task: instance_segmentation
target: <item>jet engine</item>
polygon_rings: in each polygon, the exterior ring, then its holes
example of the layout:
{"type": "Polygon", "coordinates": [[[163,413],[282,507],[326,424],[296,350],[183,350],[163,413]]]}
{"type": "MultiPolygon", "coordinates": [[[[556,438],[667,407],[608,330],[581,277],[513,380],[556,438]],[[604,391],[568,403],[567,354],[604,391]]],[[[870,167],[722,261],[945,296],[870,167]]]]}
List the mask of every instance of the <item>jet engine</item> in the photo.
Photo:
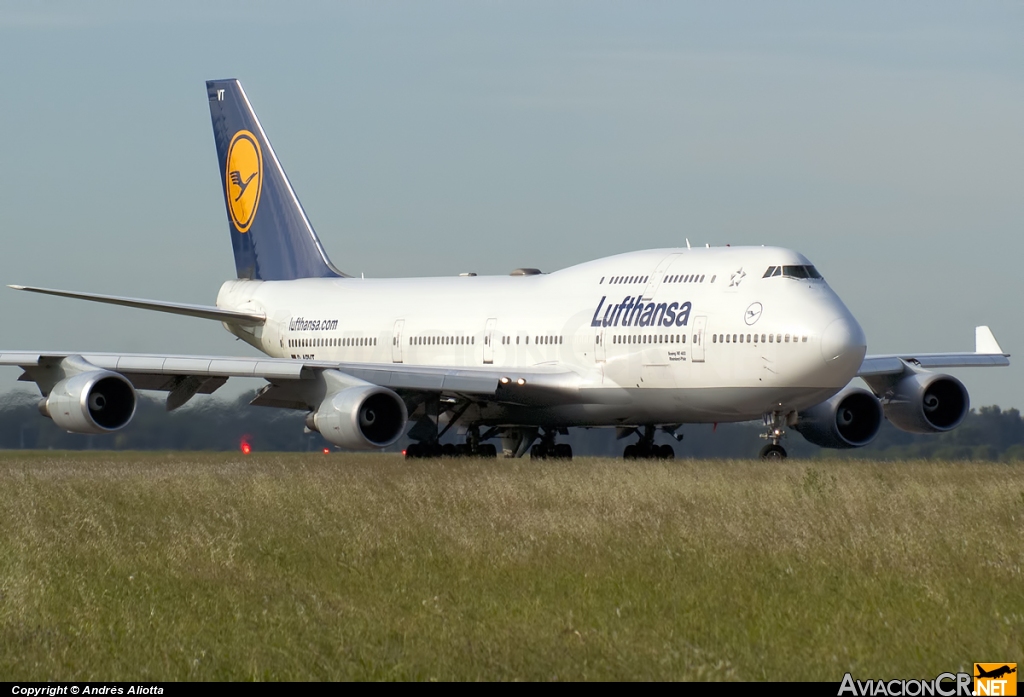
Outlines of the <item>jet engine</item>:
{"type": "Polygon", "coordinates": [[[908,375],[895,384],[888,393],[884,409],[886,417],[896,426],[906,432],[923,434],[949,431],[961,423],[969,410],[969,396],[967,390],[961,382],[952,376],[927,372],[921,372],[908,375]]]}
{"type": "Polygon", "coordinates": [[[316,410],[305,420],[309,429],[319,431],[329,442],[345,448],[364,450],[383,448],[395,443],[404,432],[408,418],[408,412],[402,399],[390,389],[368,384],[350,387],[328,395],[316,410]]]}
{"type": "Polygon", "coordinates": [[[841,449],[860,447],[869,444],[878,433],[883,419],[883,409],[877,398],[867,390],[853,388],[841,391],[830,399],[798,414],[798,421],[795,427],[809,442],[822,447],[841,449]]]}
{"type": "Polygon", "coordinates": [[[134,387],[123,375],[102,369],[77,374],[60,381],[50,391],[48,395],[39,405],[40,411],[62,428],[71,432],[85,434],[104,434],[120,429],[129,423],[135,412],[137,399],[134,387]]]}

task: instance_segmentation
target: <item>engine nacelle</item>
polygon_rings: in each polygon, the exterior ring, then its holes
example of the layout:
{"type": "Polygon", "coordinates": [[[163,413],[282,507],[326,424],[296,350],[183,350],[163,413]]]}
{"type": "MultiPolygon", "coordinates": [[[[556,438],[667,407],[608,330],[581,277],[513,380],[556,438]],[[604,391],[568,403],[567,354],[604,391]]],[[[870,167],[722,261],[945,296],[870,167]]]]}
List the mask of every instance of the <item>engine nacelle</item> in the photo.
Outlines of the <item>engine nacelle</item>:
{"type": "Polygon", "coordinates": [[[58,382],[39,406],[42,413],[50,418],[60,427],[71,432],[85,434],[104,434],[121,429],[130,422],[135,413],[137,401],[134,387],[123,375],[102,369],[80,373],[58,382]]]}
{"type": "Polygon", "coordinates": [[[878,399],[867,390],[853,388],[842,391],[828,400],[799,413],[796,428],[809,442],[822,447],[840,449],[861,447],[871,442],[879,431],[883,418],[883,409],[878,399]]]}
{"type": "Polygon", "coordinates": [[[364,450],[384,448],[396,442],[404,432],[408,418],[407,409],[402,399],[391,390],[373,385],[360,385],[347,388],[327,396],[316,411],[307,418],[307,426],[321,433],[329,442],[345,448],[364,450]]]}
{"type": "Polygon", "coordinates": [[[890,391],[884,407],[885,415],[892,423],[903,431],[919,434],[945,432],[957,427],[963,420],[969,409],[969,393],[961,382],[952,376],[927,372],[910,374],[898,382],[890,391]]]}

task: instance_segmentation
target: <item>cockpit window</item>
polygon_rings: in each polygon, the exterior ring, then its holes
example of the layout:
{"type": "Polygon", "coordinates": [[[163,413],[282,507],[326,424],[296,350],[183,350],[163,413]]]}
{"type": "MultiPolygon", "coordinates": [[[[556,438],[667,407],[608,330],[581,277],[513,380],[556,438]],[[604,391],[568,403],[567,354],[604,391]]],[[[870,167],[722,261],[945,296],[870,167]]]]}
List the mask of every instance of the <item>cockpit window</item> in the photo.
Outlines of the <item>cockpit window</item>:
{"type": "Polygon", "coordinates": [[[811,265],[787,265],[785,266],[769,266],[763,277],[764,278],[782,276],[799,279],[822,279],[821,274],[811,265]]]}

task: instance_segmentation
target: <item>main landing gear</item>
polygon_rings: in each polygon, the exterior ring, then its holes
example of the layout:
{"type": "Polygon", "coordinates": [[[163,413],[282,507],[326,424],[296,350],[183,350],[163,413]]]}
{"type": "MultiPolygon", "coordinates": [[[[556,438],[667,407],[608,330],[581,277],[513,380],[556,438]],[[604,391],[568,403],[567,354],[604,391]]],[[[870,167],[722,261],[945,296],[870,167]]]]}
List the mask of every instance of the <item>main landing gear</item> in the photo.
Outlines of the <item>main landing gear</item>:
{"type": "Polygon", "coordinates": [[[474,452],[467,443],[457,444],[432,442],[414,443],[407,447],[405,451],[405,459],[415,459],[449,457],[466,457],[497,458],[497,450],[495,445],[486,443],[480,444],[474,452]]]}
{"type": "Polygon", "coordinates": [[[539,443],[531,447],[530,452],[531,459],[558,459],[571,460],[573,456],[572,449],[569,444],[561,443],[556,444],[554,441],[556,432],[546,428],[539,443]]]}
{"type": "Polygon", "coordinates": [[[411,459],[449,457],[466,457],[497,458],[497,447],[493,444],[480,442],[480,433],[478,427],[471,427],[467,433],[466,442],[461,444],[441,443],[437,440],[414,442],[405,449],[405,459],[411,459]]]}
{"type": "Polygon", "coordinates": [[[761,437],[771,441],[760,450],[760,458],[763,460],[781,461],[787,457],[787,452],[779,443],[781,439],[785,434],[786,417],[784,413],[780,411],[775,411],[770,413],[766,413],[763,418],[767,432],[761,434],[761,437]]]}
{"type": "Polygon", "coordinates": [[[674,449],[669,445],[658,445],[654,443],[655,427],[652,425],[647,425],[636,444],[626,446],[623,453],[624,460],[645,459],[664,459],[669,460],[675,457],[674,449]]]}

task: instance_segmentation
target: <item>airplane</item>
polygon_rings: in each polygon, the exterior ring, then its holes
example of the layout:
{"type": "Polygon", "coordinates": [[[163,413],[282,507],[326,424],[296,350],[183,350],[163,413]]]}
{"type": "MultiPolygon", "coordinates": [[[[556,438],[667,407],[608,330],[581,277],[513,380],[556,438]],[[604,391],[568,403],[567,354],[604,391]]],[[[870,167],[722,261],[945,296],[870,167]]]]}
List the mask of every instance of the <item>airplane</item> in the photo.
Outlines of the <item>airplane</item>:
{"type": "Polygon", "coordinates": [[[454,455],[498,456],[497,440],[505,457],[572,458],[571,446],[556,439],[572,428],[615,427],[621,437],[637,437],[623,451],[624,458],[673,458],[674,448],[654,442],[659,431],[675,437],[682,424],[764,421],[762,459],[786,458],[781,441],[789,428],[823,448],[856,448],[872,442],[884,419],[912,433],[939,433],[958,427],[969,409],[969,394],[961,381],[936,369],[973,366],[1007,366],[1010,360],[987,327],[977,327],[975,352],[866,355],[867,342],[861,326],[811,262],[800,253],[777,247],[679,247],[618,254],[548,273],[524,267],[502,276],[461,275],[429,278],[361,278],[342,273],[329,259],[238,79],[207,81],[207,91],[237,277],[222,284],[215,305],[198,305],[16,285],[14,289],[220,321],[227,331],[261,351],[265,358],[41,351],[0,351],[0,365],[19,366],[41,392],[40,411],[70,433],[109,433],[128,425],[136,409],[138,390],[167,391],[166,409],[177,409],[197,394],[211,394],[233,377],[258,377],[266,381],[251,404],[307,411],[306,426],[340,448],[381,451],[409,433],[408,458],[454,455]],[[453,427],[465,442],[441,446],[441,440],[453,427]]]}
{"type": "Polygon", "coordinates": [[[990,671],[986,671],[978,666],[978,674],[973,677],[980,678],[992,678],[997,679],[1016,672],[1016,667],[1012,668],[1008,665],[1004,665],[990,671]]]}

